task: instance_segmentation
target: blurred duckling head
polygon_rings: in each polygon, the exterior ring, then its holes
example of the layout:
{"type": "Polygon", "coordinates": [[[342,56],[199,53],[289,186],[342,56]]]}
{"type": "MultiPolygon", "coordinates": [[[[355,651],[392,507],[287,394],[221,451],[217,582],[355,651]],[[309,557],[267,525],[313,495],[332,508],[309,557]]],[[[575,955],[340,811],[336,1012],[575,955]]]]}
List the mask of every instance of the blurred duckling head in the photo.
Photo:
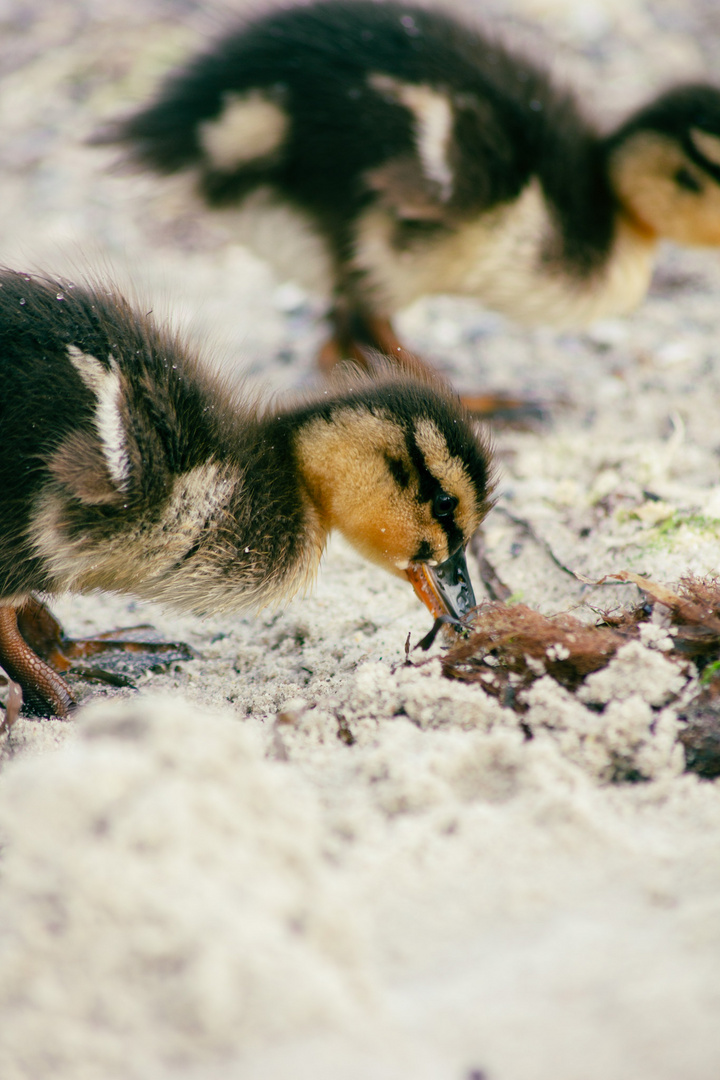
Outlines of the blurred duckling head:
{"type": "Polygon", "coordinates": [[[435,616],[445,614],[461,618],[475,603],[465,560],[465,546],[490,509],[493,484],[490,449],[485,438],[451,393],[423,382],[396,378],[369,384],[333,400],[298,427],[295,437],[296,454],[303,483],[327,531],[337,528],[354,547],[368,559],[395,574],[409,579],[419,596],[435,616]]]}
{"type": "Polygon", "coordinates": [[[610,178],[617,197],[629,215],[642,230],[652,235],[691,245],[720,245],[720,89],[699,84],[678,87],[665,93],[633,116],[610,139],[608,145],[610,178]]]}

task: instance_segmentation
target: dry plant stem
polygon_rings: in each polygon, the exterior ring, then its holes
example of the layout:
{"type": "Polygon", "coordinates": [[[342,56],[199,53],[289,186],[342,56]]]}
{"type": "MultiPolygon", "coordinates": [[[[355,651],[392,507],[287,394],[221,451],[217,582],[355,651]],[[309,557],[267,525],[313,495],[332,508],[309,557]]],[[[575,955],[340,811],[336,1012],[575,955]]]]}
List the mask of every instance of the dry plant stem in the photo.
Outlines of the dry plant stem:
{"type": "Polygon", "coordinates": [[[563,572],[584,583],[589,583],[588,580],[563,563],[555,554],[549,543],[539,535],[528,520],[515,515],[504,506],[497,506],[495,512],[503,513],[511,522],[521,528],[548,556],[554,564],[563,572]]]}
{"type": "Polygon", "coordinates": [[[470,549],[479,565],[480,577],[491,600],[504,602],[508,600],[512,594],[511,590],[499,577],[494,567],[488,559],[485,553],[484,539],[482,534],[480,530],[472,536],[470,543],[470,549]]]}
{"type": "Polygon", "coordinates": [[[8,606],[0,606],[0,663],[11,679],[19,683],[30,708],[43,714],[66,718],[76,703],[63,679],[30,648],[22,637],[18,629],[16,610],[8,606]]]}

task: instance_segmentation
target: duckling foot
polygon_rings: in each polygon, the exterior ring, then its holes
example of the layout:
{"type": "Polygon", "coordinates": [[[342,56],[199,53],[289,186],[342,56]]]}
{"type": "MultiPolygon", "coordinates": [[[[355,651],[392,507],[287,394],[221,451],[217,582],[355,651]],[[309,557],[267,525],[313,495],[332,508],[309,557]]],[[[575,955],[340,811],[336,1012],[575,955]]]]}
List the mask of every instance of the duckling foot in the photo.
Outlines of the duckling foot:
{"type": "Polygon", "coordinates": [[[153,626],[145,625],[102,633],[91,638],[69,639],[65,634],[61,625],[45,605],[35,597],[31,597],[17,613],[19,630],[27,643],[56,670],[73,674],[90,681],[98,681],[114,686],[134,687],[133,679],[147,670],[156,670],[172,663],[191,659],[197,654],[186,643],[159,641],[153,626]],[[86,661],[104,654],[106,658],[102,666],[87,664],[86,661]]]}
{"type": "Polygon", "coordinates": [[[105,653],[134,653],[137,671],[191,658],[196,654],[190,647],[182,643],[147,640],[153,631],[153,627],[145,626],[100,634],[93,638],[72,640],[66,637],[60,624],[45,605],[33,596],[19,609],[0,605],[0,665],[12,682],[19,683],[25,708],[31,715],[66,718],[78,704],[59,672],[70,672],[89,680],[104,682],[116,686],[134,686],[126,674],[94,666],[75,666],[75,662],[105,653]]]}
{"type": "MultiPolygon", "coordinates": [[[[373,369],[378,351],[409,374],[432,376],[436,375],[432,367],[401,344],[387,318],[356,312],[340,312],[336,310],[332,317],[335,332],[322,347],[318,356],[318,364],[323,374],[329,375],[334,367],[343,360],[351,359],[367,371],[373,369]]],[[[461,393],[460,397],[464,407],[480,419],[522,427],[547,420],[547,410],[540,402],[498,393],[461,393]]]]}
{"type": "Polygon", "coordinates": [[[500,393],[477,394],[460,392],[460,398],[466,409],[479,419],[490,421],[498,425],[505,425],[518,429],[533,429],[538,424],[545,424],[548,420],[548,411],[546,406],[537,400],[514,397],[500,393]]]}
{"type": "Polygon", "coordinates": [[[11,680],[20,685],[26,707],[33,715],[67,717],[76,704],[72,694],[59,674],[35,653],[19,632],[16,609],[9,606],[0,606],[0,664],[11,680]]]}

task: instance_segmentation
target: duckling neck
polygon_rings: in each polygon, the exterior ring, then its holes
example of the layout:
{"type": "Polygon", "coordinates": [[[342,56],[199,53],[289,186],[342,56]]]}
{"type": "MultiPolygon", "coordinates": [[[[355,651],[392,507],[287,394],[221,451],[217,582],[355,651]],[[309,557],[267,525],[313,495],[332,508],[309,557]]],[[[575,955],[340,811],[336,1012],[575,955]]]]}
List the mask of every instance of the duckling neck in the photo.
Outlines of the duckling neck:
{"type": "Polygon", "coordinates": [[[192,591],[191,609],[199,613],[235,607],[259,608],[290,598],[313,583],[328,535],[320,513],[309,496],[297,463],[292,435],[292,418],[282,414],[260,420],[255,430],[244,434],[241,445],[220,468],[214,480],[215,485],[229,484],[231,493],[220,511],[205,521],[197,554],[184,557],[184,566],[177,566],[176,581],[168,591],[168,599],[174,603],[176,597],[192,591]]]}

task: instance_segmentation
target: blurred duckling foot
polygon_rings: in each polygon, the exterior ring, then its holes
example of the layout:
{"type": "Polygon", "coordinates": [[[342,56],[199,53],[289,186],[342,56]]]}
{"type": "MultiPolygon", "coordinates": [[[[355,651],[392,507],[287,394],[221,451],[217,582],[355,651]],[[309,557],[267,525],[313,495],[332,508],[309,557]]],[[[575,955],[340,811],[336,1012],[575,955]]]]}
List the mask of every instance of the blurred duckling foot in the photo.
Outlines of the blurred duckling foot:
{"type": "Polygon", "coordinates": [[[525,430],[535,428],[539,425],[547,424],[549,419],[549,407],[538,399],[517,397],[500,393],[476,393],[459,391],[460,398],[465,408],[478,419],[491,422],[495,425],[525,430]]]}
{"type": "MultiPolygon", "coordinates": [[[[389,319],[354,309],[349,311],[338,306],[332,314],[333,333],[321,348],[318,357],[318,365],[324,376],[329,376],[338,363],[350,359],[364,370],[373,371],[377,366],[379,352],[383,365],[390,359],[402,370],[416,377],[432,378],[435,370],[418,355],[401,344],[389,319]]],[[[463,406],[478,419],[515,426],[526,427],[538,422],[547,422],[548,408],[537,400],[498,393],[481,393],[469,391],[458,393],[463,406]]]]}
{"type": "Polygon", "coordinates": [[[374,356],[378,352],[391,359],[402,369],[410,368],[417,374],[419,369],[428,368],[415,354],[404,348],[395,334],[389,319],[361,311],[356,308],[350,309],[339,305],[331,314],[333,333],[321,349],[318,358],[318,363],[323,374],[329,375],[337,364],[343,360],[352,359],[363,369],[370,371],[374,368],[374,356]]]}

